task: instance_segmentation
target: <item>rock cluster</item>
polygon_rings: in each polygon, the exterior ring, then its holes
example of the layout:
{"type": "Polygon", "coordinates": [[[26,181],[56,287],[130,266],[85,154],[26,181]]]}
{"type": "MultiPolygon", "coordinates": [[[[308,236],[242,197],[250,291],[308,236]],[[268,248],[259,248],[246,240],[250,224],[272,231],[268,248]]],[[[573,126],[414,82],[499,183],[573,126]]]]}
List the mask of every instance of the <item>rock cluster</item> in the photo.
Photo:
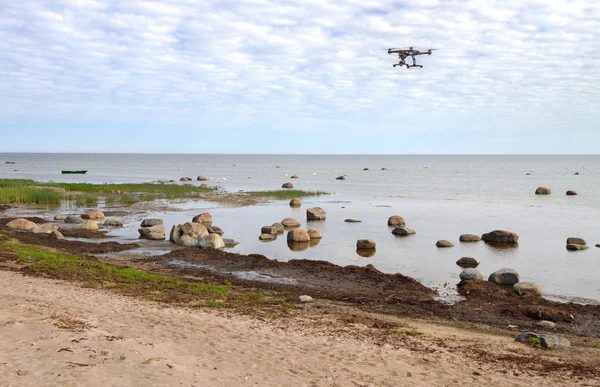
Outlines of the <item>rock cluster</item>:
{"type": "MultiPolygon", "coordinates": [[[[196,222],[187,222],[181,225],[174,225],[170,234],[170,241],[178,245],[183,246],[193,247],[212,248],[216,249],[225,247],[225,242],[218,233],[209,233],[208,228],[203,224],[196,222]]],[[[230,242],[236,242],[232,240],[230,242]]]]}

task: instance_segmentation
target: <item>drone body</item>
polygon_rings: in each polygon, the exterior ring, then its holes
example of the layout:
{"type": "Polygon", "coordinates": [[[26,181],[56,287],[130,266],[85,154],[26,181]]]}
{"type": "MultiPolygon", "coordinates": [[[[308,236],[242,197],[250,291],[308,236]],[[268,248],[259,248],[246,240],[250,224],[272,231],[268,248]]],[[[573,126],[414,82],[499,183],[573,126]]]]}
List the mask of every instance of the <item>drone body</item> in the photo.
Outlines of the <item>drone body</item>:
{"type": "Polygon", "coordinates": [[[404,66],[408,69],[412,67],[416,67],[423,68],[423,66],[416,63],[416,56],[423,55],[431,55],[433,51],[437,49],[430,49],[422,51],[412,48],[414,47],[410,47],[401,49],[397,48],[391,48],[387,49],[388,54],[398,54],[399,63],[393,65],[393,67],[400,66],[404,66]],[[412,65],[405,62],[408,57],[412,57],[412,65]]]}

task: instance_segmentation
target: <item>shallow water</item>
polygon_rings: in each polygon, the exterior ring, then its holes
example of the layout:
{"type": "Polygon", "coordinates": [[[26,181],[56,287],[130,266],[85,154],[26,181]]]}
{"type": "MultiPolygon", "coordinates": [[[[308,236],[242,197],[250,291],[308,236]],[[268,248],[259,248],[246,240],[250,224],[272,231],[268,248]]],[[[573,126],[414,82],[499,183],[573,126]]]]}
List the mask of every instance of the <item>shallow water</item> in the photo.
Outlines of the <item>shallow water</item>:
{"type": "MultiPolygon", "coordinates": [[[[127,217],[125,228],[112,230],[109,234],[123,240],[137,240],[139,222],[146,217],[162,217],[168,232],[173,224],[184,223],[200,212],[209,211],[213,216],[213,223],[225,230],[225,236],[242,242],[230,251],[242,253],[259,253],[278,260],[301,258],[327,260],[340,265],[373,265],[381,271],[409,275],[428,285],[442,288],[445,283],[456,284],[461,270],[454,262],[462,256],[476,257],[482,262],[479,268],[486,275],[505,266],[518,270],[522,281],[533,281],[543,286],[545,294],[555,298],[581,301],[600,300],[600,250],[592,245],[600,242],[600,156],[220,156],[198,155],[73,155],[63,158],[59,155],[0,155],[0,159],[15,160],[18,164],[2,166],[0,177],[24,177],[42,180],[70,180],[95,182],[114,181],[129,182],[206,175],[227,190],[278,189],[283,182],[291,181],[300,189],[322,189],[334,194],[304,200],[301,209],[289,208],[287,200],[251,207],[233,208],[200,201],[191,201],[176,205],[178,212],[141,212],[127,217]],[[284,235],[272,242],[259,242],[260,227],[292,216],[301,221],[303,228],[315,227],[324,235],[319,244],[304,251],[290,251],[284,235]],[[508,229],[521,235],[518,248],[497,249],[483,243],[463,244],[457,241],[461,233],[481,234],[495,229],[508,229]],[[418,234],[404,238],[394,237],[386,223],[388,216],[400,214],[418,234]],[[356,253],[356,240],[369,237],[377,242],[376,254],[369,259],[356,253]],[[572,236],[583,237],[591,247],[588,251],[568,252],[565,247],[566,238],[572,236]],[[305,210],[309,206],[319,206],[327,211],[327,221],[306,223],[305,210]],[[67,164],[72,169],[89,168],[89,176],[57,175],[56,170],[65,169],[67,164]],[[552,196],[537,196],[532,193],[539,184],[553,188],[552,196]],[[440,239],[448,239],[456,246],[439,250],[434,243],[440,239]],[[580,195],[573,197],[563,195],[567,189],[576,189],[580,195]],[[363,223],[344,223],[345,218],[361,219],[363,223]],[[336,181],[335,176],[348,174],[348,181],[336,181]],[[286,175],[299,174],[300,179],[289,180],[286,175]]],[[[35,211],[53,215],[57,209],[35,211]]],[[[70,214],[74,209],[62,209],[70,214]]]]}

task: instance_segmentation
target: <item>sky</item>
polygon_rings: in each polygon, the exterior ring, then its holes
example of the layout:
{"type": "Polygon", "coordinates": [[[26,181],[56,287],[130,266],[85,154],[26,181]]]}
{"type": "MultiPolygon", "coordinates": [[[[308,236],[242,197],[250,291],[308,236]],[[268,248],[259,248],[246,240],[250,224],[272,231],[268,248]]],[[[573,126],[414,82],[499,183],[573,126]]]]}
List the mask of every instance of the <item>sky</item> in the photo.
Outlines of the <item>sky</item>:
{"type": "Polygon", "coordinates": [[[381,1],[377,0],[221,0],[109,1],[99,0],[0,0],[0,152],[272,153],[456,154],[567,153],[597,154],[600,143],[600,2],[596,0],[553,1],[549,0],[418,0],[381,1]],[[430,56],[416,57],[425,68],[392,68],[398,59],[383,49],[408,46],[439,49],[430,56]]]}

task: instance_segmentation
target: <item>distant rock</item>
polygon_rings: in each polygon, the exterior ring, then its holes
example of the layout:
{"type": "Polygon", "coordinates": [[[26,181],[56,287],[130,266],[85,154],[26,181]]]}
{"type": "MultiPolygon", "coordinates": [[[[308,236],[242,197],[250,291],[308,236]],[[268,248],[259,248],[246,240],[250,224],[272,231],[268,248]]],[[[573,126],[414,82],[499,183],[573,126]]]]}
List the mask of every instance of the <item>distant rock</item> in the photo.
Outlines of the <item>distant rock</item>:
{"type": "Polygon", "coordinates": [[[54,220],[59,221],[64,221],[66,219],[66,215],[56,215],[54,218],[54,220]]]}
{"type": "Polygon", "coordinates": [[[396,227],[391,233],[397,236],[406,236],[416,234],[415,230],[402,226],[398,226],[400,227],[396,227]]]}
{"type": "Polygon", "coordinates": [[[518,282],[513,285],[513,292],[520,296],[528,295],[536,297],[542,297],[542,287],[537,284],[533,282],[518,282]]]}
{"type": "Polygon", "coordinates": [[[75,229],[90,230],[98,230],[99,228],[98,226],[98,222],[93,220],[82,220],[82,223],[79,223],[72,227],[75,229]]]}
{"type": "Polygon", "coordinates": [[[289,203],[290,206],[293,207],[300,207],[302,204],[301,199],[297,198],[293,198],[289,203]]]}
{"type": "Polygon", "coordinates": [[[549,195],[551,194],[551,190],[549,188],[543,187],[538,187],[535,192],[536,195],[549,195]]]}
{"type": "Polygon", "coordinates": [[[515,341],[530,344],[532,338],[539,339],[541,347],[548,349],[559,349],[566,348],[571,346],[570,341],[564,337],[560,335],[552,334],[542,334],[531,332],[521,332],[515,339],[515,341]]]}
{"type": "Polygon", "coordinates": [[[259,240],[264,241],[272,241],[276,239],[277,239],[277,234],[268,234],[264,233],[259,236],[259,240]]]}
{"type": "Polygon", "coordinates": [[[7,227],[18,230],[22,230],[27,231],[35,227],[36,227],[36,223],[30,221],[26,219],[21,218],[13,220],[6,224],[7,227]]]}
{"type": "Polygon", "coordinates": [[[308,242],[310,241],[310,237],[308,233],[304,230],[300,229],[293,229],[288,232],[287,237],[287,241],[290,242],[308,242]]]}
{"type": "Polygon", "coordinates": [[[575,237],[570,237],[568,238],[567,239],[566,244],[572,244],[585,245],[587,244],[585,240],[581,238],[575,237]]]}
{"type": "Polygon", "coordinates": [[[294,187],[293,183],[289,182],[282,184],[282,188],[290,189],[294,188],[294,187]]]}
{"type": "Polygon", "coordinates": [[[193,180],[189,177],[182,177],[181,176],[180,181],[190,181],[193,180]]]}
{"type": "Polygon", "coordinates": [[[239,245],[240,242],[237,241],[233,239],[227,238],[223,238],[223,243],[224,241],[225,247],[226,247],[230,248],[239,245]]]}
{"type": "Polygon", "coordinates": [[[473,268],[467,268],[462,271],[459,276],[461,280],[461,281],[472,280],[483,280],[484,278],[483,273],[477,269],[473,268]]]}
{"type": "Polygon", "coordinates": [[[516,233],[510,231],[502,230],[495,230],[484,234],[480,237],[483,241],[495,243],[509,243],[514,244],[518,243],[519,237],[516,233]]]}
{"type": "Polygon", "coordinates": [[[368,168],[363,168],[363,171],[367,171],[370,169],[368,168]]]}
{"type": "Polygon", "coordinates": [[[405,225],[405,221],[401,216],[395,215],[390,217],[389,216],[388,223],[386,223],[390,226],[403,226],[405,225]]]}
{"type": "Polygon", "coordinates": [[[526,175],[531,175],[531,173],[529,172],[527,172],[526,175]]]}
{"type": "Polygon", "coordinates": [[[470,257],[462,257],[455,263],[459,266],[463,268],[474,268],[478,267],[480,263],[477,259],[470,257]]]}
{"type": "Polygon", "coordinates": [[[595,247],[600,248],[600,244],[596,244],[595,247]]]}
{"type": "Polygon", "coordinates": [[[322,236],[319,230],[312,228],[311,228],[307,230],[307,232],[311,240],[316,239],[321,239],[322,237],[322,236]]]}
{"type": "Polygon", "coordinates": [[[447,240],[439,240],[436,242],[436,246],[439,248],[447,248],[455,246],[449,241],[447,240]]]}
{"type": "Polygon", "coordinates": [[[296,175],[292,175],[291,178],[293,179],[297,179],[300,178],[296,175]]]}
{"type": "Polygon", "coordinates": [[[579,175],[580,173],[579,172],[575,172],[574,175],[579,175]]]}
{"type": "Polygon", "coordinates": [[[142,227],[149,227],[159,225],[163,225],[163,221],[162,219],[154,218],[147,218],[142,221],[140,225],[142,227]]]}
{"type": "Polygon", "coordinates": [[[387,168],[383,167],[382,166],[381,170],[387,170],[387,168]]]}
{"type": "Polygon", "coordinates": [[[47,224],[37,225],[30,229],[29,228],[29,232],[35,233],[38,234],[49,234],[54,231],[58,231],[59,227],[57,225],[48,223],[47,224]]]}
{"type": "Polygon", "coordinates": [[[556,327],[556,323],[551,321],[546,320],[542,320],[537,322],[536,322],[535,326],[536,325],[543,328],[550,329],[555,329],[556,327]]]}
{"type": "Polygon", "coordinates": [[[124,221],[122,219],[112,218],[106,218],[103,223],[104,226],[118,227],[122,227],[124,225],[124,221]]]}
{"type": "Polygon", "coordinates": [[[271,226],[263,226],[261,229],[261,234],[269,234],[274,235],[278,234],[278,230],[275,227],[271,226]]]}
{"type": "Polygon", "coordinates": [[[305,303],[313,301],[313,298],[307,295],[301,295],[299,298],[301,302],[305,303]]]}
{"type": "Polygon", "coordinates": [[[339,176],[335,178],[337,179],[335,180],[345,180],[345,176],[339,176]]]}
{"type": "Polygon", "coordinates": [[[200,181],[206,181],[209,179],[206,177],[201,175],[197,177],[197,180],[200,181]]]}
{"type": "Polygon", "coordinates": [[[62,233],[59,232],[61,231],[52,231],[48,236],[49,238],[54,239],[64,239],[64,237],[62,233]]]}
{"type": "Polygon", "coordinates": [[[93,220],[96,219],[100,219],[104,218],[104,213],[100,211],[88,211],[87,213],[82,215],[82,219],[89,219],[93,220]]]}
{"type": "Polygon", "coordinates": [[[583,251],[588,249],[589,247],[585,245],[575,244],[567,244],[566,247],[567,250],[572,251],[583,251]]]}
{"type": "Polygon", "coordinates": [[[78,224],[83,223],[84,220],[78,215],[69,215],[64,219],[65,223],[74,224],[78,224]]]}
{"type": "Polygon", "coordinates": [[[463,234],[459,237],[459,241],[462,242],[478,242],[482,239],[478,236],[473,234],[463,234]]]}
{"type": "Polygon", "coordinates": [[[225,245],[220,235],[216,234],[210,234],[201,238],[199,241],[199,247],[205,248],[218,249],[225,247],[225,245]]]}
{"type": "Polygon", "coordinates": [[[326,213],[322,208],[318,207],[311,207],[313,208],[308,208],[306,213],[307,215],[307,220],[325,220],[326,218],[326,213]]]}
{"type": "Polygon", "coordinates": [[[192,222],[207,225],[211,225],[212,223],[212,216],[210,213],[206,212],[200,214],[193,217],[192,222]]]}
{"type": "Polygon", "coordinates": [[[357,241],[356,246],[357,249],[375,249],[376,247],[376,242],[371,239],[361,239],[357,241]]]}
{"type": "Polygon", "coordinates": [[[359,223],[363,222],[361,220],[353,219],[345,219],[344,222],[351,223],[359,223]]]}
{"type": "Polygon", "coordinates": [[[284,218],[281,223],[285,228],[300,227],[301,223],[295,219],[291,218],[284,218]]]}
{"type": "Polygon", "coordinates": [[[566,190],[566,195],[569,196],[575,196],[579,194],[576,191],[572,190],[568,190],[567,192],[566,190]]]}
{"type": "Polygon", "coordinates": [[[508,268],[504,268],[492,273],[487,280],[501,285],[514,285],[520,281],[520,277],[517,271],[513,269],[508,268]]]}
{"type": "Polygon", "coordinates": [[[165,227],[161,224],[151,226],[139,228],[138,231],[140,235],[140,239],[158,240],[162,240],[166,239],[165,236],[165,227]]]}
{"type": "Polygon", "coordinates": [[[283,224],[279,222],[276,222],[272,224],[272,227],[276,230],[278,234],[282,234],[285,230],[285,228],[283,224]]]}

